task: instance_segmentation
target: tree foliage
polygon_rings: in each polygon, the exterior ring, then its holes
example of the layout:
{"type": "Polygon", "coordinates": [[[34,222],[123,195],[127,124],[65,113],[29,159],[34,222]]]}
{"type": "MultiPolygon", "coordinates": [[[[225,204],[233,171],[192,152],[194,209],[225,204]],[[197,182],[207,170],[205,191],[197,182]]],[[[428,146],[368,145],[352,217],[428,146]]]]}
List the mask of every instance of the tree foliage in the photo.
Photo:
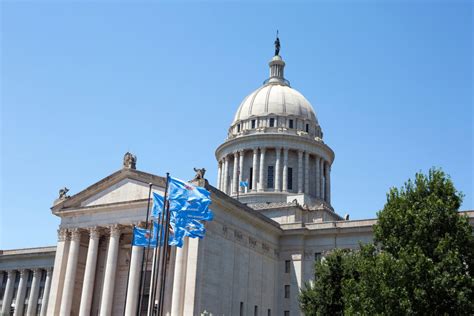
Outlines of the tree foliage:
{"type": "Polygon", "coordinates": [[[362,245],[359,251],[348,251],[336,250],[315,265],[315,280],[312,286],[308,285],[301,291],[300,298],[301,306],[306,315],[470,315],[474,314],[474,239],[471,227],[466,216],[461,216],[458,212],[463,197],[455,188],[451,180],[441,170],[431,169],[427,175],[417,173],[414,181],[409,180],[401,189],[392,188],[387,195],[387,201],[384,207],[378,214],[378,221],[374,228],[375,244],[362,245]]]}

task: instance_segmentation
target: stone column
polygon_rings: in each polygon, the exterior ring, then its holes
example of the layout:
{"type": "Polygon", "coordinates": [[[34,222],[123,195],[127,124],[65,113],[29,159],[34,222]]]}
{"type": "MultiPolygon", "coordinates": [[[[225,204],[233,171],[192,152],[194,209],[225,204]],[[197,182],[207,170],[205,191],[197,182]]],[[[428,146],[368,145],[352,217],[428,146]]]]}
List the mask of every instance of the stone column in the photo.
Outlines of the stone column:
{"type": "Polygon", "coordinates": [[[46,278],[44,288],[43,296],[41,306],[41,311],[40,316],[45,316],[47,315],[49,296],[51,284],[51,280],[52,270],[51,268],[47,268],[46,271],[46,278]]]}
{"type": "Polygon", "coordinates": [[[309,186],[309,177],[310,173],[309,158],[309,152],[307,151],[306,150],[304,158],[305,162],[304,169],[304,191],[307,195],[308,194],[310,193],[309,186]]]}
{"type": "Polygon", "coordinates": [[[120,227],[118,225],[110,226],[110,235],[105,269],[104,278],[104,284],[101,301],[100,308],[100,316],[107,316],[111,315],[112,311],[112,307],[114,290],[118,256],[119,248],[120,235],[121,235],[120,227]]]}
{"type": "Polygon", "coordinates": [[[228,157],[224,157],[224,169],[223,178],[222,180],[223,186],[221,191],[225,192],[223,193],[228,193],[227,189],[228,187],[228,167],[229,159],[228,157]]]}
{"type": "Polygon", "coordinates": [[[138,301],[140,281],[141,269],[141,264],[144,251],[144,247],[132,246],[132,249],[130,263],[130,270],[127,292],[125,312],[125,316],[132,316],[137,315],[138,301]]]}
{"type": "Polygon", "coordinates": [[[66,229],[58,229],[58,240],[55,257],[54,268],[51,281],[51,291],[50,289],[48,308],[47,315],[58,315],[60,309],[61,303],[61,299],[63,291],[64,278],[66,270],[67,261],[67,257],[69,249],[70,241],[68,237],[68,233],[66,229]]]}
{"type": "Polygon", "coordinates": [[[258,172],[258,148],[254,148],[253,151],[253,163],[252,182],[252,191],[255,192],[257,191],[257,187],[258,181],[257,176],[258,172]]]}
{"type": "Polygon", "coordinates": [[[175,269],[173,287],[172,296],[171,315],[175,315],[178,316],[183,315],[184,306],[184,297],[186,282],[186,275],[188,252],[188,247],[189,241],[186,237],[182,248],[177,248],[176,252],[175,269]]]}
{"type": "Polygon", "coordinates": [[[331,203],[330,194],[330,167],[329,162],[326,162],[325,165],[326,178],[325,185],[325,198],[326,202],[330,204],[331,203]]]}
{"type": "Polygon", "coordinates": [[[320,163],[320,197],[323,201],[324,199],[324,191],[325,193],[324,184],[325,184],[324,177],[324,160],[321,156],[320,163]]]}
{"type": "Polygon", "coordinates": [[[15,307],[13,316],[22,316],[23,314],[25,299],[26,289],[28,278],[28,270],[24,269],[20,270],[20,278],[16,296],[15,301],[15,307]]]}
{"type": "Polygon", "coordinates": [[[241,193],[242,192],[243,194],[244,190],[244,187],[240,187],[240,182],[244,181],[243,180],[244,166],[244,158],[245,152],[246,151],[242,150],[240,151],[239,152],[239,172],[238,187],[241,193]]]}
{"type": "Polygon", "coordinates": [[[260,158],[259,177],[259,186],[258,190],[259,192],[263,192],[265,188],[264,170],[265,170],[265,154],[266,150],[265,148],[261,148],[260,151],[260,158]]]}
{"type": "Polygon", "coordinates": [[[315,158],[316,164],[315,162],[316,176],[315,180],[316,184],[316,196],[317,198],[321,198],[320,189],[320,179],[321,175],[320,168],[320,158],[321,157],[317,156],[315,158]]]}
{"type": "Polygon", "coordinates": [[[281,153],[281,149],[282,148],[278,147],[276,149],[276,153],[275,172],[275,192],[281,192],[280,174],[281,164],[280,157],[281,153]]]}
{"type": "Polygon", "coordinates": [[[96,268],[98,253],[99,241],[100,235],[98,227],[90,227],[89,230],[89,242],[83,284],[81,296],[79,315],[84,316],[90,315],[91,306],[92,302],[94,285],[96,268]]]}
{"type": "Polygon", "coordinates": [[[32,270],[33,275],[30,294],[29,296],[27,312],[27,316],[35,316],[36,314],[37,307],[38,303],[39,285],[41,276],[41,270],[37,268],[36,268],[32,270]]]}
{"type": "Polygon", "coordinates": [[[76,276],[78,259],[79,251],[80,247],[81,231],[77,228],[71,229],[71,242],[68,257],[64,283],[63,298],[61,303],[60,314],[66,316],[71,314],[72,303],[74,296],[74,288],[76,276]]]}
{"type": "Polygon", "coordinates": [[[232,186],[232,194],[236,195],[239,187],[238,182],[238,152],[235,152],[233,153],[234,157],[233,169],[232,186]]]}
{"type": "Polygon", "coordinates": [[[221,183],[222,171],[222,164],[220,160],[218,163],[217,183],[217,187],[220,191],[221,187],[221,183]]]}
{"type": "Polygon", "coordinates": [[[288,190],[288,148],[283,148],[283,163],[282,182],[283,180],[282,186],[282,190],[283,192],[287,192],[288,190]]]}
{"type": "Polygon", "coordinates": [[[15,279],[16,279],[16,273],[18,273],[14,270],[10,270],[8,271],[7,272],[7,281],[5,291],[3,297],[3,303],[1,311],[1,315],[9,315],[13,295],[15,279]]]}
{"type": "Polygon", "coordinates": [[[303,193],[303,151],[299,150],[298,153],[298,193],[303,193]]]}

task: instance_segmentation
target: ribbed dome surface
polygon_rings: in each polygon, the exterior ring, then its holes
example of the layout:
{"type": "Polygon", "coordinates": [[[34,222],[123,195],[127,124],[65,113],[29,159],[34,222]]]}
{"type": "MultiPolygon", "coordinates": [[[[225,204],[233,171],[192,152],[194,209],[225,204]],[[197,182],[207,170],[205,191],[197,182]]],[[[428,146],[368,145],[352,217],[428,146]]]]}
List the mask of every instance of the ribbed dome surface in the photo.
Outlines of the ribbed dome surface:
{"type": "Polygon", "coordinates": [[[264,116],[272,114],[282,116],[296,116],[305,119],[313,120],[317,125],[317,119],[313,109],[309,102],[301,93],[285,84],[267,84],[256,90],[246,97],[240,105],[234,118],[232,125],[238,121],[247,119],[256,116],[264,116]]]}

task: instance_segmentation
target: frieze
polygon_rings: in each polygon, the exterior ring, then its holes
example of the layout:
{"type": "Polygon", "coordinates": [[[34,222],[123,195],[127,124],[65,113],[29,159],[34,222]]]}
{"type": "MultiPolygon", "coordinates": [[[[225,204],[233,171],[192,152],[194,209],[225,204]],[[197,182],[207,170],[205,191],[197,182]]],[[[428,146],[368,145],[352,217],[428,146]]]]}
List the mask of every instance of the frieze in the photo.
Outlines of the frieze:
{"type": "Polygon", "coordinates": [[[257,243],[257,240],[249,236],[248,240],[249,242],[250,247],[255,248],[257,243]]]}
{"type": "Polygon", "coordinates": [[[235,239],[240,240],[244,239],[243,238],[243,236],[241,232],[237,230],[236,231],[235,229],[234,234],[235,239]]]}

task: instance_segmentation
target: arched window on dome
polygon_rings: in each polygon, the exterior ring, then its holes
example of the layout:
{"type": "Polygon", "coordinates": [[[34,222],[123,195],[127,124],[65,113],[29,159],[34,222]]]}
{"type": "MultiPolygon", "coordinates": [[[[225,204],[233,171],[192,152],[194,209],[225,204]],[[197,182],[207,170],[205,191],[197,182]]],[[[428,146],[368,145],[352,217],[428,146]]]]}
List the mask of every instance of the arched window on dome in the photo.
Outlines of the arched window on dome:
{"type": "Polygon", "coordinates": [[[288,128],[293,129],[294,127],[294,120],[293,119],[289,119],[288,124],[288,128]]]}
{"type": "Polygon", "coordinates": [[[241,130],[241,126],[239,123],[237,126],[237,131],[239,134],[241,130]]]}
{"type": "Polygon", "coordinates": [[[256,120],[254,119],[252,120],[251,121],[251,128],[254,129],[256,128],[256,120]]]}
{"type": "Polygon", "coordinates": [[[274,127],[275,125],[275,118],[270,118],[269,123],[269,127],[274,127]]]}

